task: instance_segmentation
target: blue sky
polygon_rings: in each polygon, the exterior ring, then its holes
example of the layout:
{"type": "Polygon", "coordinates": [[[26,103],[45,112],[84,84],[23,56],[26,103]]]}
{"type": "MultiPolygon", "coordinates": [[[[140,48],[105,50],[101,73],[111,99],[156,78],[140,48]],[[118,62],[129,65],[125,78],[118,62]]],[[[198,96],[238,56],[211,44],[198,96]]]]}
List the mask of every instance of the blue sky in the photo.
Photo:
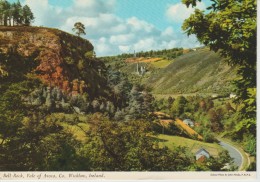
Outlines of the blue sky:
{"type": "Polygon", "coordinates": [[[169,23],[165,18],[165,17],[164,13],[168,6],[169,6],[175,2],[179,2],[180,1],[168,0],[120,0],[117,7],[116,12],[120,17],[125,18],[129,18],[133,16],[139,17],[139,18],[148,22],[150,22],[160,29],[165,29],[168,25],[169,27],[169,23]]]}
{"type": "MultiPolygon", "coordinates": [[[[177,47],[181,47],[188,48],[200,46],[200,44],[194,36],[188,37],[182,32],[181,27],[183,20],[189,16],[194,10],[191,8],[187,9],[181,2],[181,0],[19,0],[23,4],[28,4],[31,8],[36,18],[34,22],[34,26],[44,26],[56,28],[72,33],[72,29],[75,22],[80,21],[85,25],[87,34],[84,38],[89,39],[92,43],[98,56],[113,55],[124,53],[129,53],[135,51],[142,51],[166,49],[177,47]]],[[[203,2],[197,6],[201,9],[205,9],[205,5],[203,2]]],[[[12,2],[17,0],[8,0],[12,2]]]]}

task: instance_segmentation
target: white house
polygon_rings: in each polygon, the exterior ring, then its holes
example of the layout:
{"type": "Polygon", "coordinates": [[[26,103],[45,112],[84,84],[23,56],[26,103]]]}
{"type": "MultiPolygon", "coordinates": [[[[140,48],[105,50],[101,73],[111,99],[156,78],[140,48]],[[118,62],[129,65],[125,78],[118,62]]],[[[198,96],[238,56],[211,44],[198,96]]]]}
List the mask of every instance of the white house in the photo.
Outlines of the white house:
{"type": "Polygon", "coordinates": [[[201,148],[196,152],[195,157],[196,155],[196,160],[198,160],[203,157],[209,158],[210,157],[210,153],[206,150],[202,148],[201,148]]]}
{"type": "Polygon", "coordinates": [[[184,118],[183,123],[191,127],[194,127],[194,122],[190,119],[185,119],[184,118]]]}

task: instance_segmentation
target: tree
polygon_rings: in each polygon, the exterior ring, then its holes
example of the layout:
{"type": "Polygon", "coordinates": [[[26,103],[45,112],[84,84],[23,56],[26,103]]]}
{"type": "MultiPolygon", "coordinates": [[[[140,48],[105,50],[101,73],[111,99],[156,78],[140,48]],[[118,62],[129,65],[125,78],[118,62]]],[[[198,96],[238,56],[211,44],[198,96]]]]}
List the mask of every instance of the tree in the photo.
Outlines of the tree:
{"type": "MultiPolygon", "coordinates": [[[[214,0],[208,8],[209,11],[203,11],[196,9],[194,14],[184,21],[182,28],[188,35],[195,34],[200,42],[208,46],[216,52],[219,51],[222,57],[226,57],[230,65],[237,65],[239,68],[237,72],[241,77],[235,81],[237,98],[237,102],[243,102],[244,104],[244,109],[249,108],[254,112],[246,112],[245,117],[255,117],[256,112],[255,107],[255,102],[245,102],[246,100],[250,99],[250,90],[255,89],[256,87],[256,19],[257,11],[256,0],[232,0],[228,1],[222,0],[214,0]]],[[[187,7],[191,5],[195,8],[197,0],[182,0],[183,3],[187,5],[187,7]]]]}
{"type": "Polygon", "coordinates": [[[74,28],[72,29],[76,34],[78,36],[82,35],[80,34],[86,35],[85,31],[85,27],[84,24],[80,23],[82,22],[77,22],[74,24],[74,28]]]}
{"type": "Polygon", "coordinates": [[[34,19],[33,13],[28,5],[24,5],[26,6],[22,7],[19,0],[18,1],[17,3],[9,3],[8,1],[4,0],[0,0],[0,25],[9,26],[13,25],[14,27],[15,23],[17,25],[22,25],[20,24],[27,25],[27,26],[31,24],[34,19]]]}
{"type": "Polygon", "coordinates": [[[0,1],[0,25],[3,25],[3,18],[4,6],[4,2],[2,1],[0,1]]]}
{"type": "Polygon", "coordinates": [[[168,109],[170,109],[172,104],[173,104],[173,103],[175,99],[170,96],[169,95],[167,102],[168,100],[168,109]]]}
{"type": "Polygon", "coordinates": [[[217,132],[222,131],[223,127],[223,123],[222,125],[221,120],[223,119],[223,115],[224,115],[222,110],[220,109],[210,109],[208,112],[209,119],[211,123],[211,130],[215,132],[217,132]]]}
{"type": "Polygon", "coordinates": [[[91,157],[91,170],[106,171],[183,171],[188,170],[189,166],[193,165],[194,161],[193,156],[191,158],[186,152],[186,148],[181,147],[177,147],[172,151],[165,147],[160,147],[157,141],[152,138],[153,134],[151,123],[147,121],[112,122],[100,114],[94,114],[88,121],[91,127],[85,132],[87,136],[87,144],[86,149],[91,157]]]}
{"type": "Polygon", "coordinates": [[[182,96],[178,96],[175,101],[174,101],[172,105],[171,110],[172,115],[176,117],[180,117],[180,115],[182,115],[185,111],[185,109],[187,102],[186,98],[182,96]]]}
{"type": "Polygon", "coordinates": [[[12,12],[13,16],[13,25],[20,25],[22,23],[23,9],[21,4],[19,0],[17,3],[12,4],[13,8],[13,14],[12,12]]]}
{"type": "Polygon", "coordinates": [[[3,24],[4,26],[8,26],[8,19],[10,19],[10,13],[11,5],[8,1],[4,0],[0,2],[1,4],[0,6],[2,6],[2,18],[3,24]]]}
{"type": "Polygon", "coordinates": [[[32,22],[34,20],[34,16],[29,6],[27,5],[26,4],[23,8],[22,12],[23,24],[27,26],[29,26],[32,22]]]}
{"type": "Polygon", "coordinates": [[[43,171],[50,170],[54,171],[63,170],[61,171],[67,170],[71,171],[78,170],[89,170],[88,155],[82,150],[83,144],[75,139],[72,133],[66,131],[59,123],[64,120],[64,118],[60,119],[40,111],[39,107],[35,107],[25,102],[25,98],[30,94],[32,90],[39,88],[39,84],[33,80],[29,81],[28,80],[16,83],[1,84],[0,91],[0,171],[34,171],[39,170],[43,171]]]}

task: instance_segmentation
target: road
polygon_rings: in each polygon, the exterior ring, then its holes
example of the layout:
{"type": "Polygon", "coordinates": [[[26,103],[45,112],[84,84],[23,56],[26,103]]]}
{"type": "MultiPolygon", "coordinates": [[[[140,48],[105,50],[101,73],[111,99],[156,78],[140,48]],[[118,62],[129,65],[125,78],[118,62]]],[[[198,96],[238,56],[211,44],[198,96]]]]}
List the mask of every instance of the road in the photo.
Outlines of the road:
{"type": "Polygon", "coordinates": [[[234,160],[234,164],[239,167],[238,168],[239,171],[242,170],[243,163],[245,160],[243,156],[239,150],[234,146],[228,143],[223,141],[224,140],[218,139],[220,141],[219,143],[222,147],[228,151],[230,155],[234,160]]]}

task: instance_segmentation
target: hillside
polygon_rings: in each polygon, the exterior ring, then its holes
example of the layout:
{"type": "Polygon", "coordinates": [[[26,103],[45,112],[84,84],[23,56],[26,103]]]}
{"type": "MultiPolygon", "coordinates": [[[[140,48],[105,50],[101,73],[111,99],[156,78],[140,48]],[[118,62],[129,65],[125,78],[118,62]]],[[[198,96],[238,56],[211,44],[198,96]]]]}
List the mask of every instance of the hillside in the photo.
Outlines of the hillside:
{"type": "Polygon", "coordinates": [[[151,87],[154,93],[159,94],[188,93],[219,93],[228,91],[230,92],[232,88],[231,82],[236,76],[235,69],[228,66],[218,54],[208,50],[209,49],[198,49],[197,51],[191,52],[184,55],[174,60],[171,64],[155,73],[145,80],[144,82],[147,86],[151,87]]]}
{"type": "Polygon", "coordinates": [[[221,58],[219,54],[209,50],[207,47],[190,50],[183,50],[183,54],[178,55],[175,59],[171,58],[165,58],[162,54],[157,57],[127,57],[125,58],[121,55],[112,57],[102,58],[105,62],[106,65],[109,65],[113,68],[127,74],[129,79],[134,83],[141,83],[150,88],[155,96],[177,95],[182,94],[188,95],[197,94],[210,94],[215,93],[220,94],[229,93],[233,90],[231,82],[236,78],[236,68],[228,66],[228,65],[223,58],[221,58]],[[144,67],[146,71],[143,75],[137,74],[137,63],[139,68],[144,67]]]}
{"type": "MultiPolygon", "coordinates": [[[[0,65],[0,77],[7,81],[12,76],[12,72],[16,72],[17,74],[13,74],[14,77],[19,77],[19,75],[24,69],[24,75],[29,74],[35,74],[45,84],[52,87],[57,87],[63,91],[70,94],[76,95],[87,91],[89,95],[94,96],[101,86],[104,85],[105,80],[100,75],[99,71],[104,69],[104,64],[91,56],[91,52],[93,52],[94,47],[89,41],[56,29],[36,27],[8,27],[0,26],[0,50],[1,56],[8,60],[8,63],[1,60],[0,65]],[[22,64],[23,61],[27,64],[22,64]],[[18,63],[16,61],[20,59],[18,63]]],[[[16,79],[12,79],[13,82],[16,79]]]]}

